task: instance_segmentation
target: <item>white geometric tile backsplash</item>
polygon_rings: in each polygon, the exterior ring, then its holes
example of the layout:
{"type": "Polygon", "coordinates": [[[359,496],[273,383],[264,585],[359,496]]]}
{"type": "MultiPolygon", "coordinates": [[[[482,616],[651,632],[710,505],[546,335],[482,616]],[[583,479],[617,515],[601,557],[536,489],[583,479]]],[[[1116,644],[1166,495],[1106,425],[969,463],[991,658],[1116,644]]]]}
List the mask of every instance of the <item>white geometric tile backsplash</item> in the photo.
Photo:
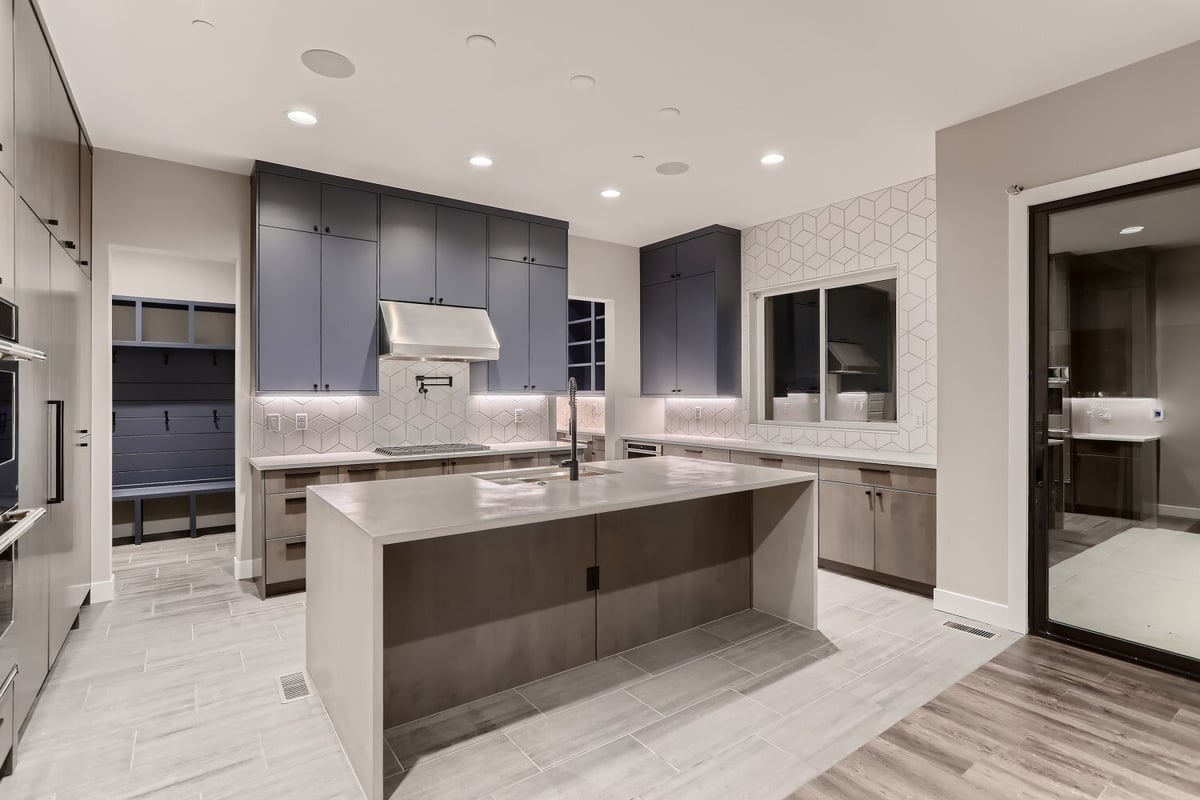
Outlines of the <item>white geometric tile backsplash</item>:
{"type": "MultiPolygon", "coordinates": [[[[605,398],[599,397],[577,396],[577,422],[579,430],[590,432],[603,432],[605,428],[605,398]]],[[[568,429],[570,413],[568,397],[558,396],[556,400],[557,411],[556,420],[556,429],[563,430],[568,429]]]]}
{"type": "Polygon", "coordinates": [[[752,424],[750,407],[752,370],[750,362],[749,303],[744,294],[742,312],[743,398],[718,400],[668,399],[665,403],[665,429],[667,433],[911,453],[935,453],[937,420],[936,177],[929,176],[742,231],[742,292],[894,265],[897,271],[898,358],[897,367],[897,431],[865,431],[824,427],[752,424]],[[701,407],[701,419],[695,419],[695,407],[701,407]]]}
{"type": "Polygon", "coordinates": [[[553,397],[537,395],[507,396],[472,396],[468,388],[469,365],[460,363],[380,361],[380,392],[378,396],[289,397],[251,396],[251,456],[364,451],[380,446],[456,442],[497,443],[552,440],[553,397]],[[453,387],[430,387],[427,395],[417,393],[416,375],[452,377],[453,387]],[[266,430],[268,414],[280,414],[280,431],[266,430]],[[296,429],[296,413],[308,413],[308,429],[303,431],[296,429]],[[516,410],[523,410],[522,422],[516,422],[516,410]]]}

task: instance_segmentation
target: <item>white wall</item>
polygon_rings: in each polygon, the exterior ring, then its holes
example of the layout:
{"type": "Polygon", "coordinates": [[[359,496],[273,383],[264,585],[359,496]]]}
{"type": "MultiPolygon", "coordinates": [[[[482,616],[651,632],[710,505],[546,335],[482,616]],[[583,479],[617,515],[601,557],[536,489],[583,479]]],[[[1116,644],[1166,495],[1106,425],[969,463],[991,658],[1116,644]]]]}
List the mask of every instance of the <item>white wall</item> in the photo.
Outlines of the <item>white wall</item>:
{"type": "Polygon", "coordinates": [[[663,430],[663,400],[640,397],[640,251],[634,247],[574,236],[568,236],[568,293],[571,297],[605,302],[606,373],[605,398],[605,423],[607,459],[619,458],[621,436],[638,433],[657,433],[663,430]]]}
{"type": "MultiPolygon", "coordinates": [[[[1010,437],[1024,434],[1024,426],[1009,419],[1009,407],[1027,388],[1009,380],[1009,342],[1026,336],[1027,312],[1023,298],[1009,284],[1009,200],[1004,189],[1014,184],[1036,187],[1200,146],[1200,105],[1195,102],[1195,86],[1200,84],[1200,43],[1196,43],[1021,104],[937,132],[939,308],[938,577],[940,604],[982,619],[1016,624],[1007,610],[1024,606],[1021,581],[1009,581],[1009,529],[1014,525],[1023,536],[1026,524],[1021,514],[1009,514],[1010,497],[1019,508],[1028,492],[1024,480],[1010,479],[1007,451],[1010,437]]],[[[1014,560],[1011,570],[1025,572],[1025,564],[1014,560]]]]}
{"type": "Polygon", "coordinates": [[[165,295],[177,296],[185,289],[220,294],[222,302],[238,301],[237,354],[235,456],[238,465],[236,501],[239,559],[250,560],[249,542],[241,537],[249,511],[246,499],[249,393],[252,383],[250,247],[250,190],[249,177],[105,150],[96,150],[94,168],[93,379],[92,517],[94,599],[102,599],[111,576],[111,436],[105,433],[111,430],[111,295],[115,286],[128,293],[147,295],[179,285],[165,295]],[[182,275],[172,267],[189,265],[182,275]],[[229,294],[229,276],[233,276],[233,295],[229,294]],[[198,264],[210,264],[212,275],[198,264]]]}

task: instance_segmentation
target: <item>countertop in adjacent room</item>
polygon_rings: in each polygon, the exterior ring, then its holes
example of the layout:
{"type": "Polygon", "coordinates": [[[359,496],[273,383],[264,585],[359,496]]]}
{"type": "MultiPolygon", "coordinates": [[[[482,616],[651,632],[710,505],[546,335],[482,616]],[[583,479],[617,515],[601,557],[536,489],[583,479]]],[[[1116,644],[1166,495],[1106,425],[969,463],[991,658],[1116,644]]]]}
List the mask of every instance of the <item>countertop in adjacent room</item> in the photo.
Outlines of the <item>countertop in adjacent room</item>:
{"type": "Polygon", "coordinates": [[[775,442],[766,442],[660,433],[656,434],[637,434],[623,435],[622,439],[648,442],[700,446],[776,455],[792,455],[820,459],[828,459],[900,466],[936,469],[936,454],[916,454],[892,451],[791,444],[775,442]]]}

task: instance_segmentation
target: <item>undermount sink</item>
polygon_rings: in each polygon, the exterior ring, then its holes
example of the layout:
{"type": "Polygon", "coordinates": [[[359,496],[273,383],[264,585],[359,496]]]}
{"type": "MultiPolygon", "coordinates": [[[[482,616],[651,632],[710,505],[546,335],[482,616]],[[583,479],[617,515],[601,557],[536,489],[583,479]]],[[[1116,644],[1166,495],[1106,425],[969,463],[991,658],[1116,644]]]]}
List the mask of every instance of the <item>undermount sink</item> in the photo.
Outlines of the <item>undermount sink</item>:
{"type": "MultiPolygon", "coordinates": [[[[568,468],[560,467],[537,467],[526,469],[475,473],[473,477],[498,485],[544,485],[550,482],[569,480],[570,473],[568,468]]],[[[595,477],[611,474],[617,474],[616,470],[580,465],[579,470],[580,479],[595,477]]]]}

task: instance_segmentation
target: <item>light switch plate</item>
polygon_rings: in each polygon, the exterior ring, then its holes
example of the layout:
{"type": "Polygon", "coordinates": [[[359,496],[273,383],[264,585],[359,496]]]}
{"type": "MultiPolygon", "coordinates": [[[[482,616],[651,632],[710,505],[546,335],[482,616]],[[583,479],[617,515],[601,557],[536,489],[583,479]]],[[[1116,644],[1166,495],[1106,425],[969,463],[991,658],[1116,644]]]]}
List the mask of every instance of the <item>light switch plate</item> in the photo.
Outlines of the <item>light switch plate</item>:
{"type": "Polygon", "coordinates": [[[307,413],[297,413],[296,418],[296,424],[297,430],[307,430],[308,426],[308,417],[307,413]]]}
{"type": "Polygon", "coordinates": [[[267,430],[277,432],[280,430],[280,414],[268,414],[266,420],[267,426],[267,430]]]}
{"type": "Polygon", "coordinates": [[[523,423],[524,419],[524,409],[517,408],[514,413],[515,423],[523,423]]]}
{"type": "Polygon", "coordinates": [[[702,419],[702,407],[697,405],[694,409],[694,419],[698,420],[702,419]]]}

